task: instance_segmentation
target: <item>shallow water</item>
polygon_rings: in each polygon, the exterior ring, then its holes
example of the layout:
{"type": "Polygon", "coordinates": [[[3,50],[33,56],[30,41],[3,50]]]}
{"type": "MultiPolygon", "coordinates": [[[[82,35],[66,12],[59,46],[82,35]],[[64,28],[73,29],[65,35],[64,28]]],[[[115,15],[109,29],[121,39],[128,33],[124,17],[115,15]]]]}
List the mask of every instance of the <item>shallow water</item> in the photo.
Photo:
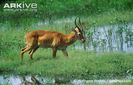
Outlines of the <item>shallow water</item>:
{"type": "Polygon", "coordinates": [[[38,85],[40,84],[44,84],[44,85],[48,84],[52,85],[50,84],[54,85],[55,83],[62,84],[78,85],[89,85],[87,84],[92,85],[96,85],[94,84],[98,85],[107,84],[122,83],[131,83],[132,77],[131,78],[117,79],[107,79],[103,80],[105,79],[101,80],[82,80],[78,79],[70,80],[65,80],[62,78],[57,79],[51,78],[47,78],[39,76],[35,75],[37,76],[33,76],[29,75],[28,76],[12,75],[0,75],[0,85],[21,85],[32,84],[30,85],[34,84],[38,85]]]}
{"type": "Polygon", "coordinates": [[[116,79],[112,80],[73,80],[72,84],[75,85],[89,85],[87,84],[92,85],[96,85],[94,84],[99,85],[108,84],[121,83],[131,83],[131,80],[129,79],[124,79],[118,80],[120,79],[116,79]]]}
{"type": "MultiPolygon", "coordinates": [[[[86,46],[86,50],[100,52],[108,52],[112,51],[116,52],[117,51],[132,52],[133,50],[133,24],[131,23],[127,23],[129,24],[121,24],[109,25],[96,27],[92,27],[90,30],[86,30],[86,34],[86,38],[88,39],[86,46]],[[131,33],[129,36],[129,32],[131,33]],[[87,34],[88,33],[90,33],[90,35],[87,34]]],[[[75,48],[78,49],[84,49],[84,47],[82,46],[76,45],[75,48]]]]}

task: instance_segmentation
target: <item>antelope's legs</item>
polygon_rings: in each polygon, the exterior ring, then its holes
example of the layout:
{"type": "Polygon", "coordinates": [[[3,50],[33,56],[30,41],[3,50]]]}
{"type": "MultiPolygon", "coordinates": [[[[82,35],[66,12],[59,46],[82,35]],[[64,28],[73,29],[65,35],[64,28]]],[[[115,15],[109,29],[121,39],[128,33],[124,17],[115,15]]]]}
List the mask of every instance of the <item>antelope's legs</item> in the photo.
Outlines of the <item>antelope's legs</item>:
{"type": "Polygon", "coordinates": [[[56,56],[57,50],[56,48],[52,48],[53,52],[53,58],[57,57],[56,56]]]}
{"type": "Polygon", "coordinates": [[[68,57],[68,53],[66,49],[61,51],[63,52],[63,53],[65,57],[68,57]]]}
{"type": "Polygon", "coordinates": [[[27,47],[29,46],[26,47],[22,49],[21,50],[20,55],[22,61],[23,59],[23,57],[24,53],[29,51],[30,49],[31,51],[31,47],[27,47]]]}
{"type": "Polygon", "coordinates": [[[20,50],[23,51],[27,48],[25,47],[20,50]]]}
{"type": "Polygon", "coordinates": [[[32,57],[34,52],[40,47],[38,46],[36,47],[35,47],[31,50],[30,50],[29,54],[31,61],[33,58],[32,57]]]}

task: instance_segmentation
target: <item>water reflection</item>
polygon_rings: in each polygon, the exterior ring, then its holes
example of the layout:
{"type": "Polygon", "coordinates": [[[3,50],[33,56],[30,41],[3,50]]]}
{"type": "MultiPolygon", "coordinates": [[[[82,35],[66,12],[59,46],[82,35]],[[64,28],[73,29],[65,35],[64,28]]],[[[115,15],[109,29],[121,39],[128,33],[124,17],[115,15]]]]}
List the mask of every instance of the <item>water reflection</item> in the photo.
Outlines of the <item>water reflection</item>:
{"type": "Polygon", "coordinates": [[[55,81],[54,80],[49,78],[50,79],[46,78],[45,78],[37,76],[26,76],[12,75],[1,75],[0,78],[0,85],[36,85],[49,84],[47,83],[52,84],[54,84],[55,81]]]}
{"type": "Polygon", "coordinates": [[[47,78],[39,76],[35,75],[37,76],[27,76],[11,75],[0,75],[0,85],[63,85],[61,84],[65,85],[69,84],[70,85],[89,85],[87,84],[92,85],[93,85],[97,84],[95,85],[106,84],[111,84],[109,85],[116,83],[131,83],[132,78],[127,78],[119,80],[120,79],[116,79],[108,80],[110,79],[100,80],[78,80],[80,79],[68,80],[67,78],[67,80],[63,78],[54,78],[56,79],[52,78],[47,78]]]}

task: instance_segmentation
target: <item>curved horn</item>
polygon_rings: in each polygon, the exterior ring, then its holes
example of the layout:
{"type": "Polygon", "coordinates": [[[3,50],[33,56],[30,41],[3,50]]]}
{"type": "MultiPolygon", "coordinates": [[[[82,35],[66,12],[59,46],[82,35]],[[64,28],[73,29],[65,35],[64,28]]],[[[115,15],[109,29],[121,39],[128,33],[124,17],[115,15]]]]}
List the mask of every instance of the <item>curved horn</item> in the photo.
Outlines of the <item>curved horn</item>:
{"type": "Polygon", "coordinates": [[[76,16],[75,22],[75,26],[78,27],[77,23],[76,22],[77,18],[76,16]]]}
{"type": "Polygon", "coordinates": [[[83,27],[81,23],[80,18],[79,17],[79,24],[81,27],[82,32],[83,31],[83,27]]]}
{"type": "Polygon", "coordinates": [[[83,25],[82,25],[79,17],[79,23],[81,27],[81,31],[82,31],[84,36],[85,36],[85,32],[83,28],[83,25]]]}
{"type": "Polygon", "coordinates": [[[79,23],[81,26],[81,22],[79,17],[79,23]]]}

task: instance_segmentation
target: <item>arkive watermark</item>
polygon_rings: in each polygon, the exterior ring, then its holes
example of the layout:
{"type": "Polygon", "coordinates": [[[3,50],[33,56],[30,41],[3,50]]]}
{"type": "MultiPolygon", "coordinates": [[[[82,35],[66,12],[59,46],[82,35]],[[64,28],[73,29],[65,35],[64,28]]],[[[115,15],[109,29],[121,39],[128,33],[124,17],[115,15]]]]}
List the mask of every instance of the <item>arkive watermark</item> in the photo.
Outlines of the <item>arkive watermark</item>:
{"type": "Polygon", "coordinates": [[[23,2],[17,3],[19,2],[11,3],[13,2],[9,3],[5,3],[3,7],[4,11],[37,11],[37,3],[29,3],[23,2]]]}

